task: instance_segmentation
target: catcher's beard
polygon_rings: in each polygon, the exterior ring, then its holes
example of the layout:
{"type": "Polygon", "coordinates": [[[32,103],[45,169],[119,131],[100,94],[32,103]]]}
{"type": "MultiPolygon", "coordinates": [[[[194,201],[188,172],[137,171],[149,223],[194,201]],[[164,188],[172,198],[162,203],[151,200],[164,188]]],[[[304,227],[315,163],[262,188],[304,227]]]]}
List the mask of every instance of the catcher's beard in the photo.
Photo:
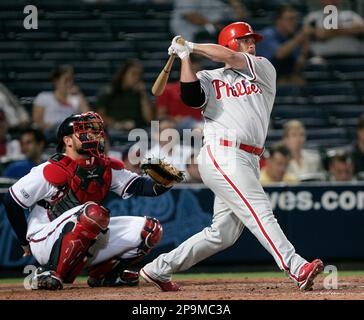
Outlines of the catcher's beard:
{"type": "MultiPolygon", "coordinates": [[[[105,140],[103,138],[99,139],[94,149],[86,149],[85,151],[82,141],[81,142],[78,138],[74,138],[73,136],[72,141],[73,139],[73,144],[77,153],[81,155],[86,155],[90,156],[103,157],[105,156],[104,151],[105,140]]],[[[86,144],[87,142],[88,141],[84,142],[86,144]]]]}

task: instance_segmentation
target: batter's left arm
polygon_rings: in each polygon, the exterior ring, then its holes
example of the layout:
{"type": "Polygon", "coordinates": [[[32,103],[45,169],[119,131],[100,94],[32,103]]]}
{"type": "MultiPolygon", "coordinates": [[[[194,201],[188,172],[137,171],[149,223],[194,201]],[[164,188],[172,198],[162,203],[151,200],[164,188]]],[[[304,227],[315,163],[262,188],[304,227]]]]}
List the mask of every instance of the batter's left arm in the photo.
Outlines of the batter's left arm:
{"type": "Polygon", "coordinates": [[[201,55],[206,57],[213,61],[218,62],[222,62],[226,64],[235,69],[239,69],[243,70],[247,68],[247,64],[246,60],[241,53],[232,50],[223,46],[215,44],[203,44],[193,43],[193,53],[201,55]]]}

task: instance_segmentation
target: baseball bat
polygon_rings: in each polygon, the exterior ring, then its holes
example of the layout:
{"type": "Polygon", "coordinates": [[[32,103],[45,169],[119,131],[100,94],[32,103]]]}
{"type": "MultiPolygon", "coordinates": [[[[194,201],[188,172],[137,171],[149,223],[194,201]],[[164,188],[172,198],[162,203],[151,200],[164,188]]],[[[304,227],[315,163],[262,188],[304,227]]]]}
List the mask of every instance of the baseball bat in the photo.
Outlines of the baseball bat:
{"type": "MultiPolygon", "coordinates": [[[[152,87],[152,94],[155,96],[160,96],[164,91],[166,85],[168,81],[170,72],[174,61],[177,55],[173,54],[172,54],[167,61],[164,67],[156,79],[152,87]]],[[[185,41],[182,37],[181,37],[176,40],[178,44],[184,45],[185,41]]]]}

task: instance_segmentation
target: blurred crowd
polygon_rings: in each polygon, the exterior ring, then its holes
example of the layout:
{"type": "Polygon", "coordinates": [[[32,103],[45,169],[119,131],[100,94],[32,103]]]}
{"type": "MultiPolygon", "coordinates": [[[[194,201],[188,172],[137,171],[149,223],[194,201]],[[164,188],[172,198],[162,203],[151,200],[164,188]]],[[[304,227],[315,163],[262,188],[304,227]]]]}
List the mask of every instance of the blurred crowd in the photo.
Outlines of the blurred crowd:
{"type": "MultiPolygon", "coordinates": [[[[97,111],[104,119],[108,136],[107,153],[123,160],[129,170],[140,173],[138,159],[158,155],[186,172],[186,183],[201,183],[196,162],[197,152],[193,145],[160,139],[165,130],[174,129],[182,135],[184,129],[192,129],[202,138],[202,115],[200,110],[187,107],[181,100],[179,81],[171,81],[161,96],[154,100],[147,91],[144,79],[143,64],[133,57],[121,62],[109,83],[100,89],[94,102],[90,103],[75,81],[75,72],[72,64],[62,64],[49,72],[49,80],[53,86],[53,90],[40,92],[34,99],[30,115],[16,96],[8,90],[6,83],[0,83],[0,176],[7,178],[18,179],[29,172],[31,168],[43,162],[52,154],[58,126],[63,119],[72,114],[92,110],[97,111]],[[122,133],[125,137],[134,128],[143,128],[148,132],[152,147],[143,155],[129,142],[115,148],[112,137],[122,133]],[[159,132],[150,133],[150,125],[152,120],[159,120],[159,132]],[[166,143],[170,145],[173,152],[164,152],[166,143]]],[[[266,38],[261,46],[257,45],[257,54],[268,58],[277,70],[278,84],[288,84],[305,85],[305,79],[302,72],[307,62],[320,64],[325,63],[325,58],[335,56],[360,55],[363,51],[364,20],[359,14],[351,10],[341,10],[340,0],[319,0],[321,7],[301,16],[296,7],[301,1],[271,0],[268,5],[277,7],[271,26],[259,31],[266,38]],[[324,18],[323,8],[328,5],[338,6],[338,28],[327,30],[322,27],[324,18]]],[[[352,181],[364,179],[364,114],[357,122],[355,141],[344,148],[329,150],[324,154],[306,148],[306,127],[299,120],[293,119],[285,123],[281,140],[266,150],[261,160],[261,180],[263,185],[278,183],[296,184],[307,181],[352,181]]],[[[171,1],[149,0],[155,4],[173,3],[170,21],[171,36],[180,34],[190,41],[208,38],[214,43],[220,28],[233,21],[248,20],[253,13],[243,1],[237,0],[171,1]]],[[[205,61],[192,56],[192,63],[196,72],[203,69],[205,61]]],[[[263,8],[268,2],[256,0],[255,5],[263,8]]],[[[132,3],[142,3],[148,0],[128,0],[132,3]]]]}

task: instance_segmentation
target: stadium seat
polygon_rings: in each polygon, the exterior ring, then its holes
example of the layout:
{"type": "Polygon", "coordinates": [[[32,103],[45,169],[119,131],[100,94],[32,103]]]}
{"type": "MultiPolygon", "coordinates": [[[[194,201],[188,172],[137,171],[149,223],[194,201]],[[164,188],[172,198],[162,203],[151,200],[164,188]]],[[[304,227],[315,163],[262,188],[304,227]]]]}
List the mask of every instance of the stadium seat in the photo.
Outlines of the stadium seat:
{"type": "Polygon", "coordinates": [[[134,54],[136,50],[132,42],[122,41],[105,41],[101,42],[95,42],[87,43],[82,47],[90,53],[96,52],[94,53],[103,52],[129,52],[132,54],[134,54]]]}
{"type": "MultiPolygon", "coordinates": [[[[92,17],[91,13],[87,11],[74,10],[70,10],[64,11],[66,10],[59,11],[55,11],[51,10],[53,11],[45,11],[44,14],[44,19],[51,20],[73,20],[88,19],[92,18],[92,17]]],[[[58,21],[54,21],[57,22],[58,24],[58,21]]]]}
{"type": "Polygon", "coordinates": [[[16,95],[19,97],[34,97],[39,93],[42,91],[48,91],[52,90],[53,87],[51,82],[47,82],[21,81],[15,81],[13,82],[9,82],[8,85],[9,89],[16,95]]]}
{"type": "Polygon", "coordinates": [[[328,118],[323,117],[319,118],[311,117],[300,117],[296,116],[289,119],[273,119],[274,127],[277,128],[282,128],[287,121],[291,119],[295,119],[301,121],[303,125],[307,128],[311,130],[311,128],[326,128],[330,126],[330,123],[328,118]]]}
{"type": "Polygon", "coordinates": [[[55,41],[59,40],[59,37],[57,33],[53,32],[44,32],[36,30],[31,30],[33,31],[20,32],[12,35],[12,39],[13,38],[17,40],[32,40],[30,41],[39,40],[46,40],[55,41]]]}
{"type": "Polygon", "coordinates": [[[4,53],[0,52],[0,61],[28,61],[32,60],[32,56],[28,53],[20,53],[8,52],[4,53]]]}
{"type": "Polygon", "coordinates": [[[29,51],[29,46],[26,42],[20,41],[0,41],[0,52],[11,52],[18,53],[25,52],[25,53],[29,51]]]}
{"type": "Polygon", "coordinates": [[[64,39],[67,39],[77,41],[106,41],[106,40],[110,41],[114,39],[112,33],[101,32],[97,32],[71,33],[65,32],[60,36],[64,39]]]}
{"type": "Polygon", "coordinates": [[[84,73],[79,72],[75,74],[75,81],[92,82],[108,82],[111,80],[112,76],[111,74],[103,72],[99,73],[94,72],[90,72],[84,73]]]}
{"type": "Polygon", "coordinates": [[[349,82],[341,82],[339,83],[320,83],[308,84],[305,88],[309,97],[313,103],[321,104],[330,103],[358,103],[359,99],[355,91],[353,83],[349,82]]]}
{"type": "Polygon", "coordinates": [[[113,63],[113,61],[116,61],[121,64],[124,60],[132,57],[136,58],[137,57],[129,52],[103,52],[101,53],[91,53],[88,55],[90,59],[97,61],[108,61],[111,63],[113,63]]]}
{"type": "Polygon", "coordinates": [[[77,20],[71,19],[73,20],[63,20],[57,21],[57,28],[59,32],[80,33],[106,32],[104,33],[106,33],[110,31],[108,24],[103,21],[95,19],[89,20],[77,20]]]}
{"type": "Polygon", "coordinates": [[[109,73],[111,70],[111,65],[109,61],[72,61],[72,64],[75,69],[75,73],[77,74],[79,72],[83,73],[88,72],[102,72],[109,73]]]}
{"type": "Polygon", "coordinates": [[[18,73],[14,73],[14,75],[13,76],[16,81],[45,81],[49,80],[49,76],[50,72],[20,72],[18,73]]]}
{"type": "Polygon", "coordinates": [[[51,60],[60,62],[65,61],[69,61],[71,62],[75,60],[81,60],[85,58],[84,54],[81,52],[46,52],[41,54],[41,58],[44,60],[51,60]]]}
{"type": "Polygon", "coordinates": [[[322,118],[326,118],[327,114],[325,113],[324,109],[320,108],[319,107],[318,109],[316,105],[302,105],[298,108],[297,109],[297,105],[281,105],[275,104],[273,108],[272,114],[272,118],[284,119],[307,118],[311,117],[322,118]]]}
{"type": "Polygon", "coordinates": [[[37,61],[37,63],[34,63],[34,61],[10,61],[5,64],[4,67],[7,71],[8,72],[50,72],[55,66],[55,62],[53,61],[44,61],[40,60],[42,61],[37,61]]]}
{"type": "Polygon", "coordinates": [[[349,137],[346,128],[322,128],[318,129],[313,129],[307,130],[306,134],[308,140],[312,140],[339,139],[348,139],[349,137]]]}
{"type": "Polygon", "coordinates": [[[82,49],[80,49],[80,44],[79,42],[69,41],[39,41],[37,42],[32,42],[28,45],[30,46],[32,51],[41,53],[48,52],[78,52],[82,49]]]}

